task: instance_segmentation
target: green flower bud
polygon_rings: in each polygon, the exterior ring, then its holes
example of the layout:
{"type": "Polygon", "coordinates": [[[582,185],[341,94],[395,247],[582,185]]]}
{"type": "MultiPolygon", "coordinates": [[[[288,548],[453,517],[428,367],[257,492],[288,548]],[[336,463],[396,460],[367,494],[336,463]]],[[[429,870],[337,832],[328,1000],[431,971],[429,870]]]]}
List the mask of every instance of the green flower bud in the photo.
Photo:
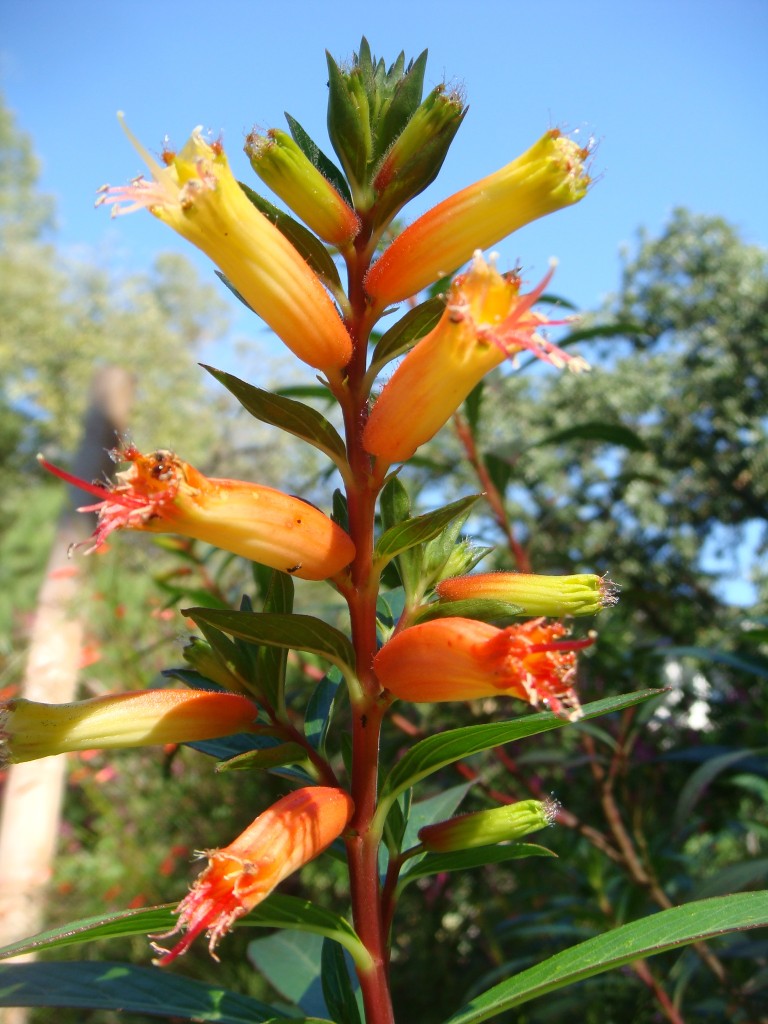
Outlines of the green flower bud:
{"type": "Polygon", "coordinates": [[[517,839],[552,824],[558,809],[558,804],[554,801],[526,800],[485,811],[457,816],[452,819],[422,828],[417,836],[427,851],[443,853],[491,845],[517,839]]]}

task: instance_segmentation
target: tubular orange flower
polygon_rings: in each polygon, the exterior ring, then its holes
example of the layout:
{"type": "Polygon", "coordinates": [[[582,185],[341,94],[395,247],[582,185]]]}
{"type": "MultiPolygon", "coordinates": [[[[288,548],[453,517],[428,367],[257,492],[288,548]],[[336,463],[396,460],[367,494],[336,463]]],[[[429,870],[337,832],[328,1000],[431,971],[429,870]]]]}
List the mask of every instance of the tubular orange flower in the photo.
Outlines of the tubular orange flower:
{"type": "Polygon", "coordinates": [[[522,615],[560,617],[567,615],[592,615],[617,601],[617,587],[607,577],[590,574],[578,574],[562,576],[552,576],[513,572],[490,572],[455,577],[442,580],[436,586],[436,591],[442,601],[457,601],[475,598],[492,600],[496,599],[519,605],[522,615]]]}
{"type": "Polygon", "coordinates": [[[562,136],[558,130],[551,130],[516,160],[443,201],[418,219],[398,236],[371,268],[366,278],[366,289],[377,310],[410,297],[433,282],[454,271],[469,259],[475,250],[489,248],[525,224],[578,201],[585,195],[590,181],[583,164],[589,150],[562,136]]]}
{"type": "Polygon", "coordinates": [[[352,342],[331,299],[312,270],[283,234],[251,203],[232,174],[220,142],[206,143],[198,127],[180,152],[163,152],[164,167],[157,163],[127,129],[120,114],[121,124],[151,171],[152,181],[139,177],[125,187],[103,186],[97,204],[115,204],[113,215],[145,208],[208,255],[247,303],[300,359],[330,375],[337,375],[351,358],[352,342]]]}
{"type": "Polygon", "coordinates": [[[209,939],[209,951],[216,960],[215,947],[237,919],[250,911],[269,895],[281,881],[317,856],[343,832],[352,814],[353,805],[349,796],[339,788],[313,787],[296,791],[282,798],[257,818],[235,841],[225,848],[207,851],[208,864],[178,908],[179,921],[173,931],[157,937],[164,938],[185,929],[185,934],[169,952],[152,944],[159,957],[154,963],[163,967],[185,952],[199,934],[205,931],[209,939]]]}
{"type": "Polygon", "coordinates": [[[0,737],[4,742],[9,762],[23,762],[66,752],[99,748],[107,749],[202,740],[253,730],[259,708],[243,696],[227,693],[191,690],[148,690],[107,695],[67,704],[47,704],[16,698],[6,703],[0,723],[0,737]]]}
{"type": "Polygon", "coordinates": [[[123,528],[159,533],[174,533],[201,540],[249,559],[305,579],[319,580],[334,576],[353,559],[355,549],[350,537],[315,506],[271,488],[236,480],[209,478],[167,450],[143,456],[134,446],[128,446],[114,456],[133,464],[128,469],[116,474],[116,483],[110,486],[91,485],[38,458],[42,465],[59,477],[102,499],[97,505],[85,506],[80,511],[99,511],[98,523],[90,550],[100,548],[112,531],[123,528]]]}
{"type": "Polygon", "coordinates": [[[583,359],[570,356],[537,333],[537,328],[551,321],[531,309],[551,279],[553,269],[530,294],[519,296],[520,282],[516,274],[502,275],[477,252],[468,272],[456,278],[451,287],[445,311],[436,327],[416,344],[397,368],[375,403],[364,431],[363,442],[368,452],[389,462],[405,461],[443,426],[476,384],[490,371],[509,357],[524,349],[558,367],[567,366],[575,372],[589,368],[583,359]]]}
{"type": "Polygon", "coordinates": [[[380,683],[396,697],[413,702],[434,702],[472,699],[505,695],[517,697],[535,706],[542,700],[556,714],[574,720],[580,716],[580,706],[572,685],[576,667],[576,651],[592,644],[593,638],[581,640],[560,640],[567,632],[560,623],[548,624],[541,618],[502,629],[471,619],[448,617],[415,625],[395,635],[375,656],[374,667],[380,683]]]}

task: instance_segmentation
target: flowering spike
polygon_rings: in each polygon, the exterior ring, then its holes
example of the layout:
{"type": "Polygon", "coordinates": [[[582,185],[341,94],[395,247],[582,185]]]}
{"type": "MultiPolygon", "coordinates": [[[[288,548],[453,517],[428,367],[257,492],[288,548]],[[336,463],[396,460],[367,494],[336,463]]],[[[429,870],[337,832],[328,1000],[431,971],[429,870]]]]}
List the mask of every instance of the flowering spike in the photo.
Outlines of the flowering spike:
{"type": "Polygon", "coordinates": [[[96,205],[114,204],[113,215],[145,208],[208,255],[250,307],[261,316],[295,354],[310,365],[336,377],[352,356],[351,339],[332,301],[313,271],[282,233],[256,209],[233,176],[221,144],[205,142],[198,127],[180,152],[165,151],[163,167],[150,157],[120,119],[129,138],[148,165],[153,180],[138,177],[125,187],[102,186],[96,205]]]}
{"type": "Polygon", "coordinates": [[[475,250],[489,248],[525,224],[580,200],[585,195],[590,180],[583,165],[589,151],[552,129],[525,153],[501,169],[448,198],[419,218],[396,238],[370,270],[366,278],[366,289],[376,309],[380,310],[393,303],[408,298],[438,279],[451,273],[467,261],[475,250]]]}
{"type": "Polygon", "coordinates": [[[438,583],[435,588],[442,601],[455,601],[471,599],[501,600],[521,607],[520,615],[558,618],[568,615],[592,615],[617,601],[617,587],[608,578],[590,574],[552,576],[512,572],[491,572],[448,578],[438,583]]]}
{"type": "Polygon", "coordinates": [[[594,637],[583,640],[561,640],[567,631],[560,623],[548,624],[541,618],[502,629],[471,619],[447,617],[415,625],[397,634],[379,651],[374,660],[374,668],[382,686],[401,699],[414,702],[434,702],[472,699],[505,695],[517,697],[535,706],[544,701],[555,714],[574,720],[581,716],[578,699],[573,688],[576,666],[576,651],[592,645],[594,637]]]}
{"type": "Polygon", "coordinates": [[[126,528],[156,533],[172,533],[194,538],[303,579],[320,580],[336,575],[353,559],[355,548],[348,534],[314,506],[272,488],[241,481],[207,477],[169,451],[160,450],[145,456],[131,445],[119,452],[119,458],[132,464],[127,470],[117,473],[115,483],[108,486],[90,485],[40,459],[45,468],[103,500],[96,505],[83,506],[80,511],[98,511],[98,522],[90,551],[100,548],[114,530],[126,528]]]}
{"type": "Polygon", "coordinates": [[[508,358],[525,349],[555,366],[566,365],[575,372],[588,368],[584,360],[569,355],[546,340],[536,330],[544,324],[555,323],[530,309],[552,279],[553,267],[531,293],[521,296],[519,278],[515,275],[502,275],[477,252],[468,271],[453,281],[445,310],[437,326],[417,343],[398,367],[375,403],[363,435],[364,446],[368,452],[391,463],[406,460],[444,425],[477,383],[490,371],[508,358]]]}
{"type": "Polygon", "coordinates": [[[353,811],[351,798],[339,788],[313,787],[299,790],[282,798],[257,818],[241,835],[225,848],[206,851],[208,864],[177,909],[179,919],[173,931],[155,938],[164,938],[182,930],[186,932],[170,952],[152,943],[159,956],[154,962],[159,966],[166,966],[185,951],[202,931],[209,937],[209,952],[216,960],[215,947],[236,921],[266,898],[280,882],[326,849],[345,829],[353,811]]]}
{"type": "Polygon", "coordinates": [[[66,752],[99,748],[107,749],[204,740],[253,730],[259,707],[243,696],[229,693],[191,690],[147,690],[108,695],[65,704],[46,704],[15,697],[5,705],[0,723],[0,737],[4,742],[9,762],[23,762],[66,752]]]}
{"type": "Polygon", "coordinates": [[[449,820],[426,826],[419,831],[418,838],[427,851],[441,853],[475,848],[515,840],[552,824],[557,808],[555,801],[524,800],[489,810],[457,816],[449,820]]]}

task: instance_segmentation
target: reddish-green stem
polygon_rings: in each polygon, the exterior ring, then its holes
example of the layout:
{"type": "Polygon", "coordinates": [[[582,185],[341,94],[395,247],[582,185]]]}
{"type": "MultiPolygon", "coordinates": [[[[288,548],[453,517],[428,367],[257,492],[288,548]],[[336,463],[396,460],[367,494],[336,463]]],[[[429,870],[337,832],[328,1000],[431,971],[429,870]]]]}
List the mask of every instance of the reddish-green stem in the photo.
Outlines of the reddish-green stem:
{"type": "Polygon", "coordinates": [[[365,250],[363,229],[358,249],[347,257],[350,310],[347,325],[354,342],[354,355],[347,369],[346,385],[337,393],[343,412],[351,479],[347,483],[349,532],[357,551],[350,570],[350,583],[343,591],[349,608],[352,638],[361,693],[353,696],[351,794],[356,806],[347,843],[353,918],[357,933],[372,957],[372,968],[359,974],[367,1024],[395,1024],[388,978],[388,943],[383,921],[378,856],[381,837],[371,826],[376,808],[381,723],[387,707],[371,665],[376,651],[376,609],[378,579],[373,560],[375,506],[381,483],[361,442],[368,400],[364,385],[370,327],[362,281],[369,262],[365,250]]]}

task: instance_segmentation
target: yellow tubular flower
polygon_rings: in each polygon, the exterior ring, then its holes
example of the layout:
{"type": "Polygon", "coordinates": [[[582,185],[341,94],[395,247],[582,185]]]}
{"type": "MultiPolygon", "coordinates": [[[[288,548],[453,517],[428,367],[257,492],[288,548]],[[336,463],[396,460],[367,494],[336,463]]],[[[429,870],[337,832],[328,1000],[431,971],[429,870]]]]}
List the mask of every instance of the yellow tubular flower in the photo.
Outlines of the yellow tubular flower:
{"type": "Polygon", "coordinates": [[[376,401],[364,430],[363,443],[368,452],[390,463],[406,460],[444,425],[474,387],[488,372],[519,351],[526,349],[548,363],[577,371],[589,368],[584,360],[570,356],[537,333],[537,329],[548,322],[545,317],[530,310],[552,277],[552,270],[532,293],[520,296],[517,275],[502,275],[477,252],[469,270],[453,282],[445,310],[437,326],[417,343],[400,364],[376,401]]]}
{"type": "Polygon", "coordinates": [[[520,606],[524,615],[558,618],[567,615],[592,615],[617,602],[617,587],[606,577],[600,577],[594,574],[581,574],[555,576],[503,571],[474,574],[444,579],[436,585],[436,591],[442,601],[457,601],[469,599],[499,600],[520,606]]]}
{"type": "Polygon", "coordinates": [[[368,272],[365,285],[374,307],[378,310],[409,297],[464,264],[476,249],[489,248],[525,224],[578,201],[586,194],[590,179],[583,166],[589,151],[552,129],[525,153],[506,166],[448,198],[419,218],[397,237],[368,272]]]}
{"type": "Polygon", "coordinates": [[[170,951],[152,944],[160,957],[154,962],[159,966],[165,966],[184,953],[198,935],[205,930],[209,938],[209,951],[216,960],[215,947],[236,921],[264,900],[282,880],[316,857],[344,832],[353,810],[353,802],[343,790],[327,787],[314,787],[299,790],[282,798],[262,814],[236,839],[227,847],[206,852],[208,864],[178,908],[179,921],[173,931],[157,938],[164,938],[184,929],[186,933],[170,951]]]}
{"type": "Polygon", "coordinates": [[[204,740],[252,730],[259,708],[243,696],[227,693],[191,690],[148,690],[108,695],[66,704],[44,704],[20,698],[9,700],[4,709],[0,732],[9,762],[22,762],[67,752],[100,748],[107,749],[204,740]]]}
{"type": "Polygon", "coordinates": [[[331,299],[310,267],[282,233],[251,204],[233,175],[220,143],[207,143],[197,128],[179,153],[167,151],[162,155],[167,167],[160,166],[127,129],[121,118],[125,131],[151,171],[152,181],[139,177],[125,187],[103,186],[97,204],[115,204],[113,215],[145,208],[209,256],[247,303],[300,359],[336,378],[351,356],[352,342],[331,299]]]}
{"type": "Polygon", "coordinates": [[[355,547],[349,535],[313,505],[268,487],[237,480],[209,478],[167,450],[144,455],[130,445],[116,454],[117,459],[131,462],[129,469],[116,474],[116,483],[110,487],[89,484],[39,459],[47,470],[101,499],[100,504],[84,507],[81,511],[98,511],[98,523],[90,550],[99,549],[114,530],[124,528],[156,533],[178,534],[206,542],[222,549],[306,580],[322,580],[335,575],[354,559],[355,547]]]}

